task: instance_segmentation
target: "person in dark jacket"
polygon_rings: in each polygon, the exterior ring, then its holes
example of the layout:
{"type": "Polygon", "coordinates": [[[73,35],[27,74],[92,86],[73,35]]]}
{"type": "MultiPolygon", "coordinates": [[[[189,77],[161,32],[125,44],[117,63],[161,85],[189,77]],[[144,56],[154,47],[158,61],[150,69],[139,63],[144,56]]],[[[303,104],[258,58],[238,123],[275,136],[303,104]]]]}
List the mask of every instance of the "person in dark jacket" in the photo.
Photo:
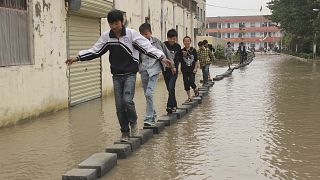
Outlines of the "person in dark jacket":
{"type": "Polygon", "coordinates": [[[174,75],[169,69],[164,69],[163,74],[167,89],[169,94],[167,104],[167,112],[170,113],[175,112],[177,108],[177,104],[175,92],[176,81],[178,76],[178,71],[179,63],[180,63],[182,59],[182,55],[181,46],[177,43],[178,33],[175,29],[172,29],[167,32],[167,40],[168,41],[164,42],[166,46],[172,54],[175,66],[176,72],[174,75]]]}
{"type": "Polygon", "coordinates": [[[131,134],[135,134],[137,130],[137,115],[134,102],[133,100],[135,92],[136,75],[139,69],[139,51],[166,64],[166,65],[171,66],[171,61],[165,58],[164,53],[160,50],[151,45],[150,41],[133,29],[125,28],[123,24],[124,19],[122,11],[116,10],[112,10],[107,14],[107,19],[111,30],[103,33],[97,42],[89,49],[80,51],[77,57],[69,58],[65,64],[70,65],[75,62],[80,61],[88,61],[100,57],[108,51],[110,51],[110,55],[109,57],[111,72],[113,75],[113,81],[115,101],[117,115],[121,129],[122,136],[120,141],[128,141],[130,134],[130,126],[131,128],[131,134]]]}
{"type": "Polygon", "coordinates": [[[199,66],[198,58],[196,49],[190,46],[191,44],[191,39],[189,36],[185,36],[183,40],[184,46],[184,47],[182,50],[183,55],[183,59],[181,62],[181,69],[183,76],[184,88],[187,93],[188,99],[187,101],[190,102],[192,101],[190,91],[190,87],[193,89],[195,97],[199,95],[196,84],[195,83],[195,75],[199,66]]]}
{"type": "Polygon", "coordinates": [[[243,42],[241,42],[238,48],[237,53],[241,54],[240,55],[240,64],[243,64],[247,57],[247,54],[246,47],[245,47],[243,42]]]}
{"type": "Polygon", "coordinates": [[[201,42],[203,42],[205,47],[209,49],[213,54],[215,53],[215,49],[211,43],[210,45],[206,39],[201,42]]]}

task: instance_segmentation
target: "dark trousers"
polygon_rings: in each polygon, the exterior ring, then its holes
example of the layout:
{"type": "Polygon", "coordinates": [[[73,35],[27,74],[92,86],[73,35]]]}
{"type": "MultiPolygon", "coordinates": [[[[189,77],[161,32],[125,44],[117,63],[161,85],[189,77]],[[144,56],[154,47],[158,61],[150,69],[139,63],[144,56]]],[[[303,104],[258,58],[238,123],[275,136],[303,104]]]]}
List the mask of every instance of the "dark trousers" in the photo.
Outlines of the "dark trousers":
{"type": "Polygon", "coordinates": [[[247,55],[245,54],[240,54],[240,64],[241,64],[245,63],[243,62],[246,61],[247,55]]]}
{"type": "Polygon", "coordinates": [[[167,108],[172,108],[177,107],[177,103],[175,93],[175,88],[176,84],[177,76],[178,73],[174,75],[172,73],[170,70],[165,70],[167,71],[163,71],[164,80],[167,88],[168,94],[169,94],[167,104],[167,108]]]}
{"type": "Polygon", "coordinates": [[[189,91],[190,89],[191,86],[193,88],[191,89],[195,89],[197,88],[195,84],[195,74],[192,72],[185,72],[181,73],[183,74],[184,87],[185,91],[189,91]]]}

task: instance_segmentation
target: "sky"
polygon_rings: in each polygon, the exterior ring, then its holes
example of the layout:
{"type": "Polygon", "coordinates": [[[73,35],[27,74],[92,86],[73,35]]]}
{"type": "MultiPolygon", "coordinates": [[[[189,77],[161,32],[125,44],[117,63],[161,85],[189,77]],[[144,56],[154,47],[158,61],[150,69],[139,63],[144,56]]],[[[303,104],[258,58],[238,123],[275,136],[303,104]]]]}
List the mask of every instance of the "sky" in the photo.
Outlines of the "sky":
{"type": "Polygon", "coordinates": [[[272,1],[270,0],[206,0],[206,5],[207,3],[206,10],[206,16],[208,17],[221,16],[237,16],[256,15],[267,15],[271,14],[269,9],[266,7],[266,3],[272,1]],[[262,10],[260,13],[260,9],[262,5],[262,10]],[[221,6],[219,7],[213,7],[215,6],[221,6]],[[225,8],[220,8],[223,7],[225,8]]]}

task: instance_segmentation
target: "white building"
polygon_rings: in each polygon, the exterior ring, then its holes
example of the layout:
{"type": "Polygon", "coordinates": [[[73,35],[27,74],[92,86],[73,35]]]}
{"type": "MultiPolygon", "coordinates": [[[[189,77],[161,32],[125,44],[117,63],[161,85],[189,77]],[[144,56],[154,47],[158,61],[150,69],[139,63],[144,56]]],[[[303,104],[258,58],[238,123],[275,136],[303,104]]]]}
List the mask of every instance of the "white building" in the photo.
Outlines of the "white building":
{"type": "Polygon", "coordinates": [[[175,27],[178,31],[180,44],[185,34],[195,38],[195,30],[199,24],[196,18],[197,1],[191,0],[113,0],[80,0],[76,1],[70,0],[65,1],[43,0],[13,0],[9,3],[0,0],[0,21],[6,25],[0,27],[2,38],[0,45],[0,127],[14,124],[20,120],[31,118],[44,113],[52,112],[111,93],[113,89],[111,75],[107,55],[93,61],[73,64],[69,70],[64,62],[68,57],[76,55],[79,50],[91,47],[103,31],[108,30],[108,25],[106,19],[101,19],[114,7],[125,12],[128,20],[128,27],[136,29],[144,22],[150,22],[153,29],[153,35],[165,41],[167,30],[175,27]]]}

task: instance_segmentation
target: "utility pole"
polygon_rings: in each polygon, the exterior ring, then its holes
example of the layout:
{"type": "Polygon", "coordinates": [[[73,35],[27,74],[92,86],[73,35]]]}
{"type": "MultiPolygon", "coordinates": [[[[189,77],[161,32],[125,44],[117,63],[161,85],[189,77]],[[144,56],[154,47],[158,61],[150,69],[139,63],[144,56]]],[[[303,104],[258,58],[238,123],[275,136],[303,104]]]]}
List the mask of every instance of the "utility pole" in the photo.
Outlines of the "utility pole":
{"type": "MultiPolygon", "coordinates": [[[[316,59],[316,52],[317,48],[316,39],[316,29],[314,29],[314,33],[313,46],[313,59],[316,59]]],[[[313,9],[314,12],[318,13],[320,10],[320,9],[313,9]]],[[[319,14],[318,15],[319,17],[319,14]]]]}

